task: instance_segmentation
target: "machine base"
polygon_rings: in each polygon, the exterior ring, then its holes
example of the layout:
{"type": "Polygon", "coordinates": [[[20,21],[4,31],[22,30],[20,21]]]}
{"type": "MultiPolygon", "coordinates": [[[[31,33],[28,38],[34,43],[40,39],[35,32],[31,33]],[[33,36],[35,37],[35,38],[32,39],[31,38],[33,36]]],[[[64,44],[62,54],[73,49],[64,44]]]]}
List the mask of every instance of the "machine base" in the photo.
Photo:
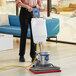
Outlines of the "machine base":
{"type": "Polygon", "coordinates": [[[46,73],[52,73],[57,72],[61,72],[60,67],[55,66],[52,64],[50,64],[48,65],[41,66],[43,65],[36,66],[33,67],[33,66],[28,70],[35,74],[46,73]]]}
{"type": "Polygon", "coordinates": [[[35,74],[47,73],[52,73],[57,72],[61,72],[61,70],[57,70],[49,71],[38,71],[38,72],[30,69],[28,70],[35,74]]]}

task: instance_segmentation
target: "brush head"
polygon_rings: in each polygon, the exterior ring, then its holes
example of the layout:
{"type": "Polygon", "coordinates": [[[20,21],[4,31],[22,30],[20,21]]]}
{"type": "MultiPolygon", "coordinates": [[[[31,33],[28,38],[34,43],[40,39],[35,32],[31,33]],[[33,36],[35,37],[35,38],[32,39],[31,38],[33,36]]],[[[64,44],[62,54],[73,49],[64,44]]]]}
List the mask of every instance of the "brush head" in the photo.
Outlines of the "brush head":
{"type": "Polygon", "coordinates": [[[55,66],[52,64],[49,64],[45,65],[41,65],[33,66],[28,70],[35,74],[46,73],[52,73],[57,72],[61,72],[60,67],[56,66],[55,66]]]}
{"type": "Polygon", "coordinates": [[[46,73],[52,73],[57,72],[61,72],[61,70],[55,70],[43,71],[37,71],[29,69],[29,71],[30,71],[35,74],[39,74],[46,73]]]}

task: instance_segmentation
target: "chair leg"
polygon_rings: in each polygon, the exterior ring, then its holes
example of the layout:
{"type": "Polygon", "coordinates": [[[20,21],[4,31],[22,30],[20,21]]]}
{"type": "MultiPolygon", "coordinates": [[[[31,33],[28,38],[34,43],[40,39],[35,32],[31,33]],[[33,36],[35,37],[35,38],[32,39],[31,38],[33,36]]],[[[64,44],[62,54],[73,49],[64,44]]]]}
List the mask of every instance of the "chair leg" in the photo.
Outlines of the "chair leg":
{"type": "Polygon", "coordinates": [[[57,42],[57,35],[56,37],[56,44],[57,42]]]}
{"type": "Polygon", "coordinates": [[[50,38],[47,38],[47,40],[50,40],[50,38]]]}

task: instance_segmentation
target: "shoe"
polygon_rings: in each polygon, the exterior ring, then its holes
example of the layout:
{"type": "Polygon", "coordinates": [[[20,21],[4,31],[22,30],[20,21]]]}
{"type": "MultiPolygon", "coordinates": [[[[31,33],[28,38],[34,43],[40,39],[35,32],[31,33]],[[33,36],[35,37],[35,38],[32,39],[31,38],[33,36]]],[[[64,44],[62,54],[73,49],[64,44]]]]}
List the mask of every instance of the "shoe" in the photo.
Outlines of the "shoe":
{"type": "Polygon", "coordinates": [[[21,56],[20,55],[19,62],[25,62],[25,58],[21,56]]]}

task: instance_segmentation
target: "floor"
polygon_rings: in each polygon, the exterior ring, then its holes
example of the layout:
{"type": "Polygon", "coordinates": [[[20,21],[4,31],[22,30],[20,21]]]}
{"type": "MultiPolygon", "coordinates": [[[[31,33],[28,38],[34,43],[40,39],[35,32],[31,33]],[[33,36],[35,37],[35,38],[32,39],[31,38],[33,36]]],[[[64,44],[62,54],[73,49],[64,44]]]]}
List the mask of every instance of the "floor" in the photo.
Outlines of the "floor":
{"type": "MultiPolygon", "coordinates": [[[[43,44],[42,45],[42,50],[49,51],[50,53],[50,62],[53,63],[53,64],[61,67],[62,72],[56,73],[39,74],[37,74],[38,76],[75,76],[76,74],[76,45],[63,44],[59,43],[56,44],[55,42],[47,42],[43,44]]],[[[10,50],[0,51],[0,67],[8,65],[19,65],[26,66],[30,64],[31,64],[31,59],[29,55],[30,41],[31,40],[27,39],[26,53],[25,56],[26,62],[22,63],[18,61],[19,55],[18,57],[19,43],[19,37],[18,39],[14,38],[14,49],[10,50]]],[[[1,69],[0,72],[0,76],[35,76],[36,74],[34,74],[32,73],[27,69],[19,67],[7,67],[9,68],[1,69]]],[[[38,49],[39,51],[39,48],[38,49]]]]}

